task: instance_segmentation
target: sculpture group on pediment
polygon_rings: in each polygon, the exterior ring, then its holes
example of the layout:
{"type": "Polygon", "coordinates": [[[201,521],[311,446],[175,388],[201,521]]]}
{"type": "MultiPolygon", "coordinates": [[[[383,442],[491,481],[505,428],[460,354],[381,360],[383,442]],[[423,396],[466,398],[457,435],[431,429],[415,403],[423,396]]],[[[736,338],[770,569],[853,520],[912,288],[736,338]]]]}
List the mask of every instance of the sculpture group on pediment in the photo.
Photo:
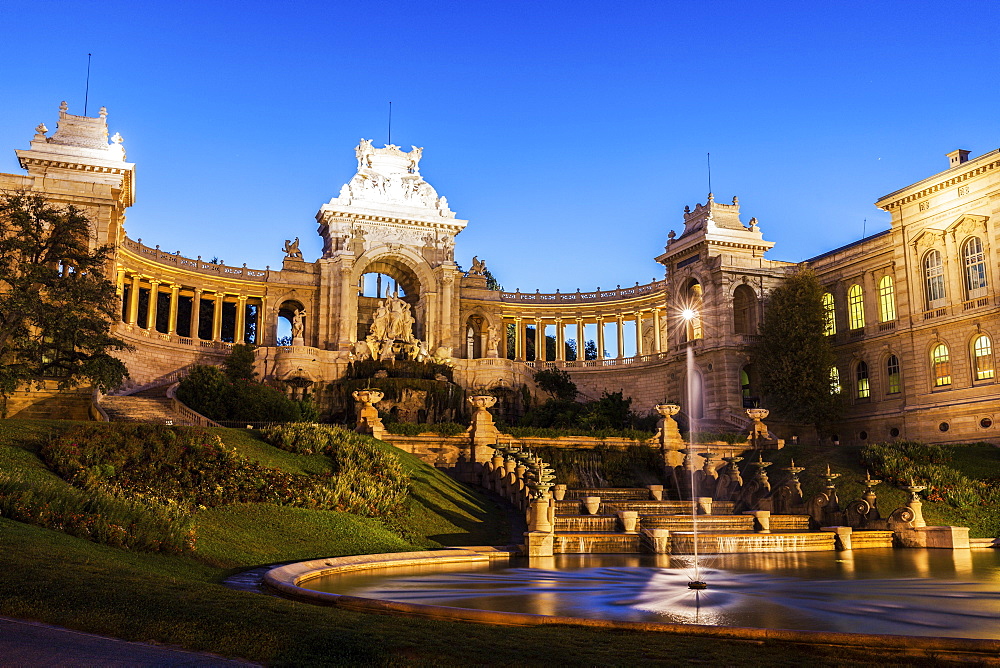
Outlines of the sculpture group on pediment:
{"type": "Polygon", "coordinates": [[[297,236],[294,241],[288,240],[286,238],[282,251],[286,253],[286,258],[295,259],[302,259],[302,254],[299,248],[300,239],[297,236]]]}
{"type": "Polygon", "coordinates": [[[470,269],[467,274],[469,276],[485,276],[486,270],[486,266],[485,261],[479,260],[478,256],[474,256],[472,261],[472,265],[470,269]]]}
{"type": "Polygon", "coordinates": [[[408,359],[421,360],[431,357],[423,342],[414,337],[413,328],[415,322],[410,305],[396,294],[392,294],[378,305],[373,315],[366,340],[356,343],[354,351],[356,356],[362,359],[369,358],[386,360],[395,359],[400,353],[408,359]]]}

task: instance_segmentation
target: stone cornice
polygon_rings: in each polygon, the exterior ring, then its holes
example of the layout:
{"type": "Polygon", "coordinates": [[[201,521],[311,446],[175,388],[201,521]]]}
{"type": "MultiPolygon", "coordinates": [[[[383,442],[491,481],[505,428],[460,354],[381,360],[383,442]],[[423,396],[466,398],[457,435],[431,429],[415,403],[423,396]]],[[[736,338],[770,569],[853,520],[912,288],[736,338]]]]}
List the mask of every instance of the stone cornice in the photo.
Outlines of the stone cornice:
{"type": "Polygon", "coordinates": [[[381,215],[358,212],[348,212],[323,208],[316,216],[318,222],[322,225],[329,225],[336,222],[353,222],[362,221],[371,223],[393,225],[404,227],[418,227],[430,229],[444,229],[457,234],[464,229],[468,221],[459,219],[445,218],[438,220],[433,220],[386,215],[381,215]]]}
{"type": "Polygon", "coordinates": [[[979,157],[884,196],[875,202],[875,206],[887,211],[922,198],[928,195],[953,186],[1000,167],[1000,148],[979,157]]]}

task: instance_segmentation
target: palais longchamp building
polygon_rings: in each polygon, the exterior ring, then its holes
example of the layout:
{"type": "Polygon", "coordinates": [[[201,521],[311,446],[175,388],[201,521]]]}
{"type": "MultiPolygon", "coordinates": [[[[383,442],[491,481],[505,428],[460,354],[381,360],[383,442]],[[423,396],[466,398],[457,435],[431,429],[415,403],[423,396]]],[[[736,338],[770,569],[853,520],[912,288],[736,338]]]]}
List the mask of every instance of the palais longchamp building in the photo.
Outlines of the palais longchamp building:
{"type": "MultiPolygon", "coordinates": [[[[344,377],[351,362],[367,359],[431,359],[451,364],[455,382],[467,391],[536,391],[532,373],[547,366],[566,369],[585,397],[621,390],[639,412],[684,396],[687,348],[693,347],[700,404],[693,409],[706,430],[741,430],[748,425],[744,409],[756,396],[754,361],[750,355],[767,292],[802,265],[814,269],[826,289],[827,333],[835,344],[838,365],[830,372],[838,381],[848,409],[836,435],[843,444],[902,438],[935,442],[1000,441],[1000,411],[994,350],[1000,331],[997,303],[1000,202],[1000,149],[971,159],[965,150],[950,152],[945,170],[882,197],[875,205],[892,214],[891,229],[797,264],[767,258],[772,247],[754,217],[743,223],[738,199],[685,208],[681,233],[670,232],[657,261],[665,267],[663,280],[593,292],[510,292],[488,289],[484,263],[478,259],[463,273],[454,260],[455,237],[468,225],[420,174],[420,148],[376,147],[364,140],[354,149],[358,172],[315,215],[324,250],[314,262],[303,258],[296,239],[286,242],[281,270],[231,266],[183,256],[128,236],[123,223],[135,196],[134,164],[128,162],[120,135],[110,136],[104,108],[96,118],[71,115],[63,102],[55,132],[39,124],[28,149],[15,151],[24,174],[0,174],[0,190],[26,190],[82,209],[96,226],[96,243],[114,245],[113,276],[123,303],[117,333],[136,348],[124,356],[131,376],[125,394],[174,380],[193,364],[220,364],[235,341],[256,344],[258,368],[264,381],[297,393],[307,388],[322,404],[325,386],[344,377]],[[678,306],[699,303],[698,318],[678,327],[678,306]],[[577,341],[596,343],[596,353],[577,360],[577,341]],[[533,343],[554,338],[555,347],[533,343]]],[[[23,391],[12,405],[26,414],[45,392],[23,391]]]]}

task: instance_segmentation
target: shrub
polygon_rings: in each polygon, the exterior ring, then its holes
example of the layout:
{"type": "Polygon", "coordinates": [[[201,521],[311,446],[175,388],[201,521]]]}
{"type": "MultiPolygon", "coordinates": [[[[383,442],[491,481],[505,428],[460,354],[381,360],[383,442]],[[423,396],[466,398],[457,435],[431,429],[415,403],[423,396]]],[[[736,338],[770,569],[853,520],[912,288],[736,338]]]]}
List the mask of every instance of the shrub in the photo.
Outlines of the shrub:
{"type": "Polygon", "coordinates": [[[371,516],[386,516],[394,513],[401,507],[409,492],[409,481],[398,458],[389,453],[375,439],[335,426],[302,423],[273,426],[260,430],[266,441],[279,448],[300,454],[324,454],[332,459],[334,472],[326,484],[340,509],[371,516]]]}
{"type": "Polygon", "coordinates": [[[926,496],[929,501],[944,501],[956,508],[969,508],[988,503],[1000,494],[1000,485],[991,485],[982,481],[970,479],[949,465],[953,458],[953,449],[946,446],[907,441],[898,441],[891,443],[877,443],[864,447],[861,453],[862,463],[870,467],[876,475],[899,487],[907,485],[912,481],[927,486],[926,496]]]}
{"type": "Polygon", "coordinates": [[[179,553],[194,549],[195,533],[189,513],[176,504],[158,502],[140,497],[110,493],[96,488],[82,490],[57,482],[25,482],[22,478],[0,474],[0,515],[14,520],[63,532],[81,538],[116,547],[144,551],[179,553]]]}
{"type": "Polygon", "coordinates": [[[114,494],[164,503],[179,503],[190,509],[196,506],[211,507],[231,503],[260,502],[311,508],[344,510],[330,484],[329,476],[307,476],[290,474],[249,461],[224,446],[219,437],[204,429],[168,427],[163,425],[121,424],[109,429],[106,425],[89,425],[72,428],[42,448],[41,457],[60,477],[77,486],[88,490],[97,488],[114,494]]]}
{"type": "Polygon", "coordinates": [[[317,415],[315,409],[310,402],[302,402],[291,399],[279,390],[239,376],[246,373],[245,352],[235,353],[226,361],[227,371],[214,366],[195,365],[177,388],[177,398],[196,411],[213,420],[249,422],[293,422],[316,419],[317,415]]]}

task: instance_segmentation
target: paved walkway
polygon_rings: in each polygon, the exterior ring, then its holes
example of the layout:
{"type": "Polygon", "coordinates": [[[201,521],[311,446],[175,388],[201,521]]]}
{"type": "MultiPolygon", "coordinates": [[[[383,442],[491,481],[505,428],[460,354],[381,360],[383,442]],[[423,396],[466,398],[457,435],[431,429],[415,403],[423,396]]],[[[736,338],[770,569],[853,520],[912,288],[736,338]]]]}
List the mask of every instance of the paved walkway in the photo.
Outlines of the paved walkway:
{"type": "Polygon", "coordinates": [[[156,666],[258,666],[251,663],[231,660],[211,654],[194,652],[157,645],[108,638],[36,622],[0,617],[0,667],[40,667],[83,666],[117,667],[156,666]]]}

